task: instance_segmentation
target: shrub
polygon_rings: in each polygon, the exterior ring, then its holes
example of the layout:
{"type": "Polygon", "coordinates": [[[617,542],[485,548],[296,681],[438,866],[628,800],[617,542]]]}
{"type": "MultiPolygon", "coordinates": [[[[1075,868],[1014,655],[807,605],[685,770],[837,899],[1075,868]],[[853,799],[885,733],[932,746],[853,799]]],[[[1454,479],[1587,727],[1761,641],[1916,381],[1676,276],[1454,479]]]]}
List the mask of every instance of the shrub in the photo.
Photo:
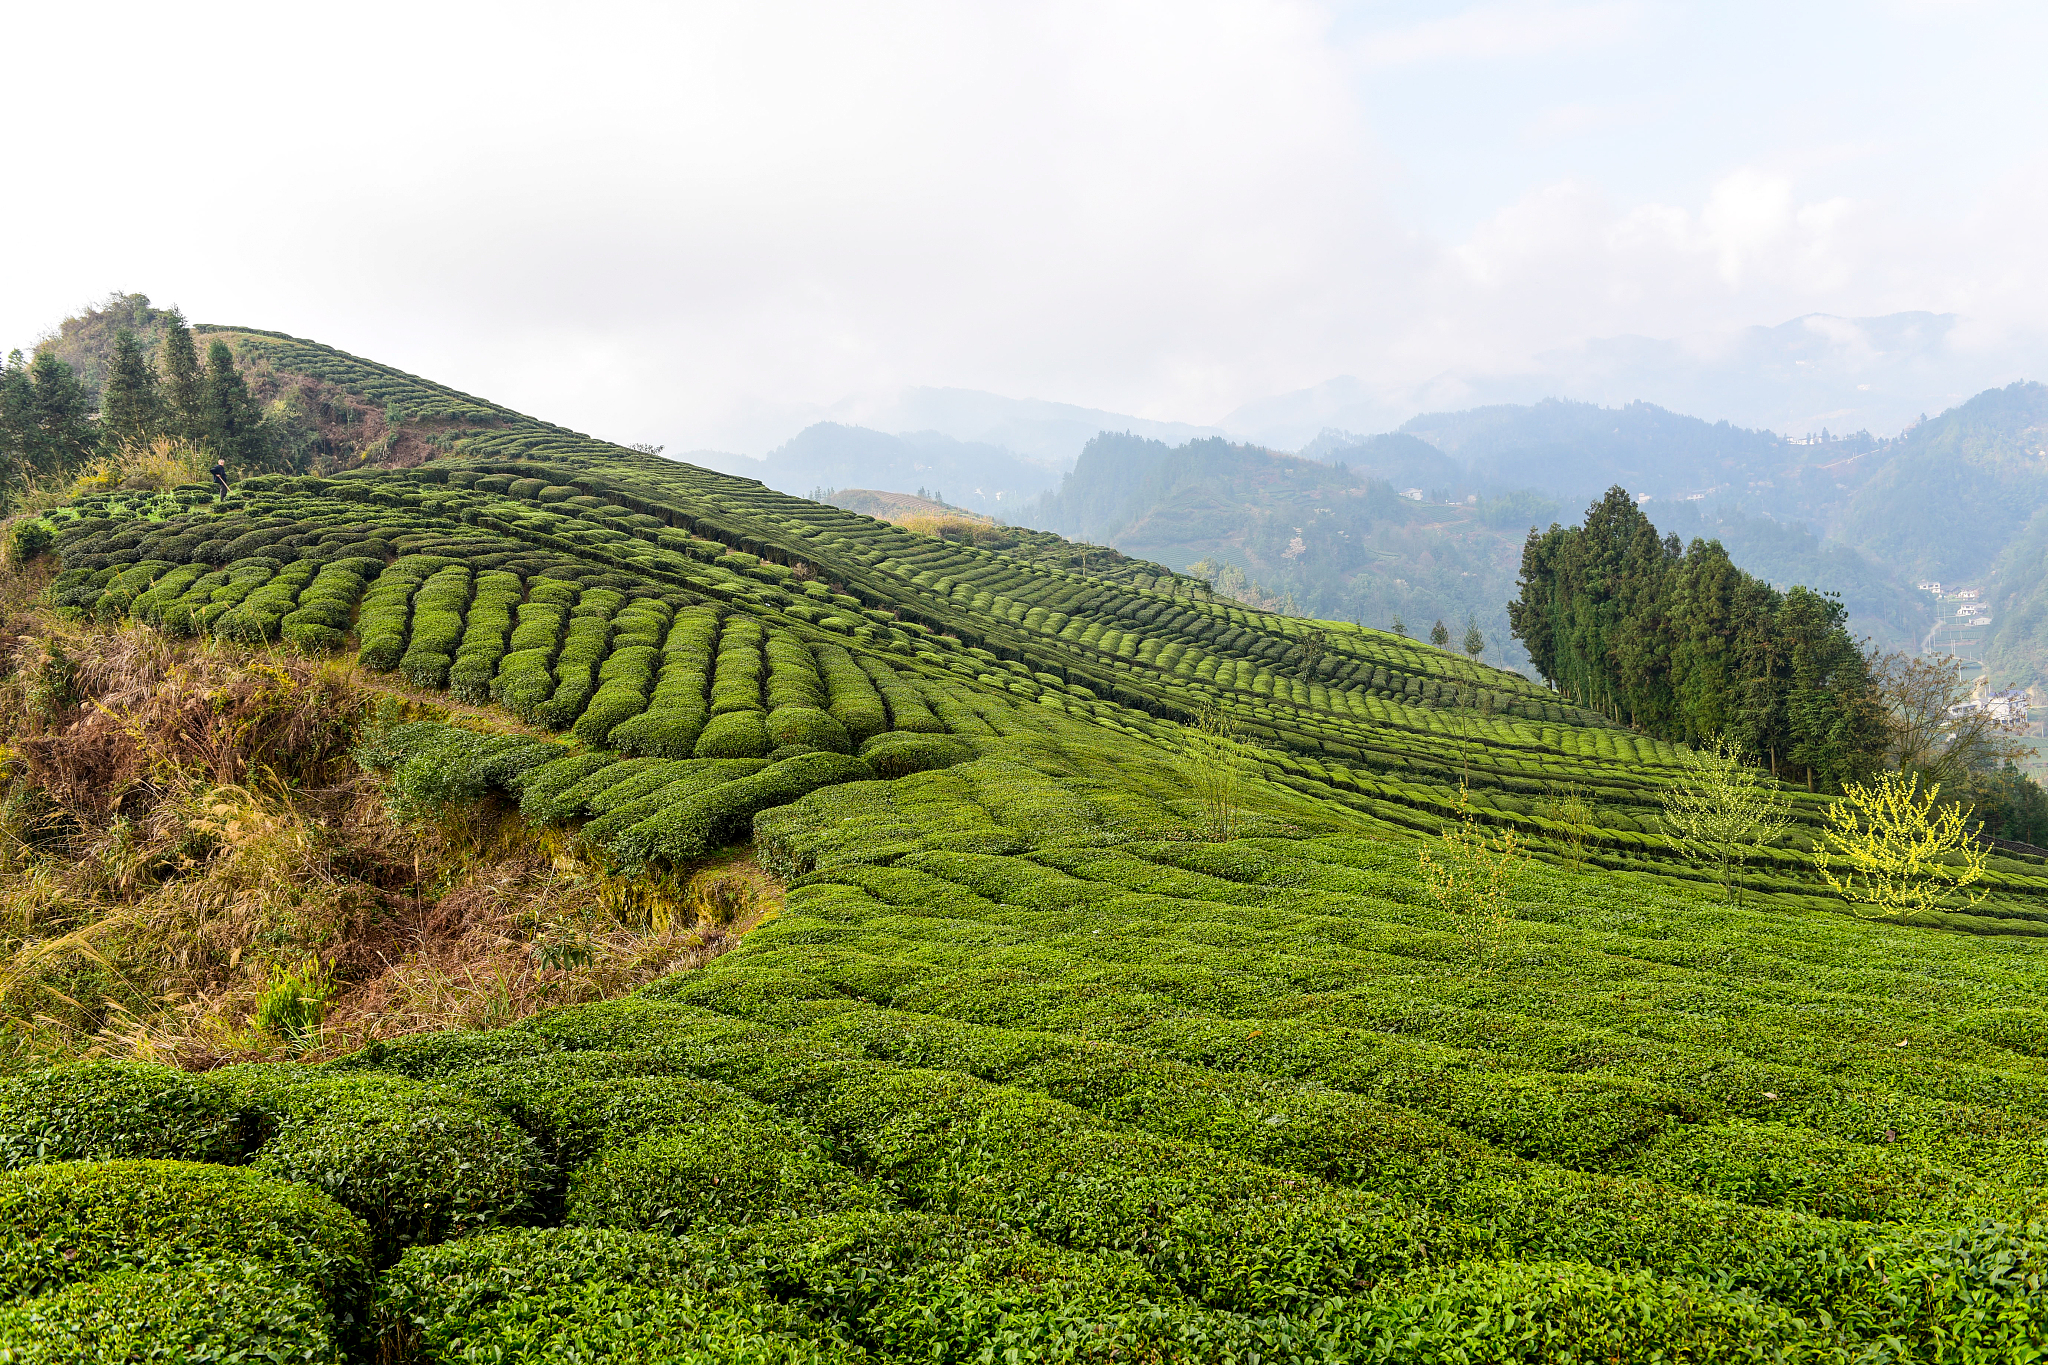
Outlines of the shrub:
{"type": "Polygon", "coordinates": [[[788,745],[846,753],[851,751],[851,742],[844,726],[827,712],[803,704],[792,703],[779,706],[768,715],[766,725],[770,743],[778,747],[788,745]]]}
{"type": "Polygon", "coordinates": [[[828,785],[872,778],[871,770],[858,759],[819,751],[772,764],[754,775],[717,786],[701,794],[676,803],[627,830],[615,843],[615,850],[633,862],[659,858],[675,865],[692,860],[744,834],[756,813],[798,799],[809,792],[828,785]]]}
{"type": "Polygon", "coordinates": [[[729,711],[712,717],[697,739],[693,752],[698,758],[739,758],[764,756],[772,747],[766,727],[764,714],[757,709],[729,711]]]}
{"type": "Polygon", "coordinates": [[[290,565],[252,591],[214,624],[215,633],[244,644],[258,645],[277,640],[285,616],[294,610],[298,597],[315,575],[318,566],[307,562],[298,562],[290,565]]]}
{"type": "Polygon", "coordinates": [[[91,1061],[56,1066],[0,1080],[0,1170],[43,1162],[124,1158],[169,1158],[202,1161],[240,1160],[256,1139],[249,1117],[218,1087],[171,1067],[137,1062],[91,1061]]]}
{"type": "Polygon", "coordinates": [[[76,1365],[80,1362],[303,1362],[307,1365],[338,1365],[340,1357],[327,1314],[313,1290],[253,1260],[234,1259],[182,1266],[173,1272],[121,1273],[0,1308],[0,1337],[7,1359],[17,1365],[76,1365]]]}
{"type": "Polygon", "coordinates": [[[566,757],[550,762],[533,772],[526,781],[521,796],[521,810],[523,817],[534,823],[551,823],[567,817],[570,809],[562,804],[560,798],[573,787],[609,767],[621,762],[620,754],[601,751],[566,757]]]}
{"type": "Polygon", "coordinates": [[[161,624],[165,609],[180,597],[196,580],[208,572],[204,564],[184,564],[173,568],[155,581],[149,589],[139,594],[129,608],[130,614],[136,619],[151,624],[161,624]]]}
{"type": "Polygon", "coordinates": [[[463,621],[462,637],[453,657],[448,677],[449,690],[459,700],[478,705],[490,699],[490,684],[505,653],[509,634],[523,590],[517,574],[501,571],[486,571],[477,576],[473,597],[463,621]]]}
{"type": "Polygon", "coordinates": [[[622,648],[616,647],[600,668],[598,690],[572,729],[577,740],[593,747],[604,747],[617,724],[646,710],[657,651],[648,645],[630,645],[622,648]]]}
{"type": "Polygon", "coordinates": [[[187,1162],[120,1160],[43,1165],[0,1177],[0,1300],[49,1293],[65,1284],[118,1270],[176,1273],[185,1263],[250,1256],[324,1297],[330,1313],[347,1318],[366,1286],[369,1234],[360,1221],[320,1192],[242,1167],[187,1162]]]}
{"type": "Polygon", "coordinates": [[[827,704],[826,692],[814,658],[800,640],[784,631],[768,632],[764,653],[768,662],[767,705],[770,712],[785,706],[799,706],[822,710],[827,704]]]}
{"type": "Polygon", "coordinates": [[[650,1365],[816,1365],[865,1359],[863,1355],[793,1335],[815,1325],[777,1306],[747,1277],[706,1263],[703,1247],[659,1234],[583,1228],[553,1228],[501,1232],[411,1251],[381,1282],[376,1315],[388,1351],[407,1359],[535,1365],[557,1361],[646,1362],[650,1365]]]}
{"type": "Polygon", "coordinates": [[[423,567],[402,559],[380,574],[363,597],[356,625],[356,633],[360,643],[359,660],[366,668],[387,672],[394,668],[402,657],[410,616],[411,598],[427,577],[423,567]]]}
{"type": "Polygon", "coordinates": [[[780,1216],[803,1216],[876,1205],[876,1196],[848,1171],[832,1162],[815,1142],[770,1121],[731,1110],[660,1128],[605,1148],[571,1173],[565,1203],[565,1221],[572,1225],[681,1233],[701,1224],[738,1224],[780,1216]]]}
{"type": "Polygon", "coordinates": [[[210,602],[212,592],[228,582],[229,574],[224,570],[213,570],[191,580],[183,593],[172,600],[163,601],[159,623],[166,632],[176,635],[189,635],[195,633],[191,614],[194,610],[210,602]]]}
{"type": "Polygon", "coordinates": [[[877,659],[863,655],[858,661],[860,667],[871,679],[887,706],[890,728],[899,731],[935,734],[945,734],[945,727],[925,704],[922,697],[886,664],[877,659]]]}
{"type": "Polygon", "coordinates": [[[891,732],[876,737],[860,747],[860,755],[879,778],[892,779],[915,773],[948,767],[974,759],[977,755],[974,746],[965,740],[949,735],[926,735],[891,732]]]}
{"type": "Polygon", "coordinates": [[[463,636],[463,613],[470,601],[471,573],[467,566],[457,565],[437,571],[419,589],[412,600],[412,618],[408,644],[399,666],[402,675],[415,686],[438,689],[446,684],[453,658],[463,636]]]}
{"type": "Polygon", "coordinates": [[[308,651],[339,646],[350,624],[359,598],[363,595],[370,577],[381,571],[381,563],[359,558],[347,558],[324,563],[296,599],[296,608],[280,619],[280,634],[287,643],[308,651]]]}
{"type": "Polygon", "coordinates": [[[713,718],[734,711],[761,711],[763,659],[761,651],[762,627],[751,618],[735,616],[727,619],[720,637],[710,691],[710,713],[713,718]]]}
{"type": "Polygon", "coordinates": [[[490,687],[493,699],[524,721],[533,722],[555,687],[555,677],[548,667],[554,650],[537,648],[507,652],[490,687]]]}
{"type": "Polygon", "coordinates": [[[881,697],[870,680],[844,648],[836,645],[817,645],[815,652],[829,699],[828,710],[846,729],[852,742],[857,745],[887,730],[890,724],[881,697]]]}
{"type": "Polygon", "coordinates": [[[456,1092],[395,1077],[372,1074],[333,1076],[268,1068],[236,1068],[222,1077],[268,1115],[276,1127],[255,1158],[256,1170],[315,1186],[361,1217],[370,1229],[380,1261],[391,1259],[406,1245],[446,1238],[483,1227],[524,1222],[540,1209],[550,1184],[550,1173],[531,1139],[503,1118],[456,1092]]]}
{"type": "Polygon", "coordinates": [[[656,775],[661,785],[645,788],[637,781],[603,793],[605,812],[582,827],[582,837],[609,848],[621,833],[686,799],[718,785],[755,774],[768,766],[769,759],[754,759],[690,760],[669,765],[656,775]],[[628,793],[640,789],[636,797],[628,793]]]}

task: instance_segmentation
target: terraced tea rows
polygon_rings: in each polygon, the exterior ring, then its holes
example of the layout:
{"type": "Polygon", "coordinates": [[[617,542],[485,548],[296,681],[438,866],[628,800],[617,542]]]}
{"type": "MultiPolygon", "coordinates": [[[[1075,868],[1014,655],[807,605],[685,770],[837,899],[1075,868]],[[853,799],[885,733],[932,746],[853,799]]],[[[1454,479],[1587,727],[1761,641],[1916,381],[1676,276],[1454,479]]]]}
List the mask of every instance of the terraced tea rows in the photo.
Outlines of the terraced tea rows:
{"type": "Polygon", "coordinates": [[[196,1077],[137,1063],[86,1063],[0,1082],[0,1342],[228,1340],[307,1360],[1207,1361],[2026,1360],[2048,1335],[2041,1183],[2048,1164],[2048,1061],[2038,862],[1999,860],[1994,898],[1945,927],[1859,921],[1817,894],[1801,847],[1824,799],[1791,792],[1801,824],[1744,879],[1762,893],[1729,908],[1672,851],[1655,816],[1677,756],[1503,674],[1369,630],[1276,618],[1212,600],[1173,573],[1027,537],[1002,554],[940,541],[559,431],[307,344],[272,337],[270,352],[447,423],[448,456],[423,469],[246,482],[224,506],[201,490],[90,497],[55,519],[63,609],[235,641],[354,651],[365,666],[507,715],[499,725],[427,720],[381,730],[363,752],[402,812],[450,814],[491,799],[570,830],[620,866],[659,872],[738,840],[789,884],[786,907],[729,954],[621,1000],[552,1011],[498,1032],[416,1035],[321,1066],[234,1066],[196,1077]],[[1516,867],[1509,915],[1489,928],[1438,907],[1421,880],[1415,839],[1458,809],[1522,833],[1539,856],[1516,867]],[[1252,741],[1238,827],[1219,838],[1179,748],[1183,720],[1214,709],[1252,741]],[[1584,870],[1554,800],[1569,788],[1598,812],[1584,870]]]}

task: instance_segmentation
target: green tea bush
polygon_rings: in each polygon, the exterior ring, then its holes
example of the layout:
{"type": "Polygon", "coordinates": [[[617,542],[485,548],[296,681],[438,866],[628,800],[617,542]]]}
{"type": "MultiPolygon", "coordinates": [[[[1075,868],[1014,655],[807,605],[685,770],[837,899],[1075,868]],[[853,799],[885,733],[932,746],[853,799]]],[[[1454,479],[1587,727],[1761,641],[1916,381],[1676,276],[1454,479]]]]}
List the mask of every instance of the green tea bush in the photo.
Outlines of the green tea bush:
{"type": "Polygon", "coordinates": [[[762,679],[764,668],[762,649],[763,632],[758,622],[749,617],[733,616],[726,619],[720,634],[710,692],[710,715],[715,718],[732,711],[762,712],[762,679]]]}
{"type": "Polygon", "coordinates": [[[549,666],[556,651],[552,647],[508,651],[503,655],[490,688],[492,699],[524,721],[535,724],[556,686],[555,677],[549,666]]]}
{"type": "Polygon", "coordinates": [[[767,730],[765,715],[757,709],[729,711],[713,716],[700,733],[692,751],[698,758],[738,758],[764,756],[774,747],[767,730]]]}
{"type": "Polygon", "coordinates": [[[308,652],[340,647],[353,618],[357,601],[362,597],[370,580],[383,569],[380,561],[352,557],[325,562],[297,597],[295,609],[281,618],[279,632],[285,642],[308,652]]]}
{"type": "Polygon", "coordinates": [[[103,622],[119,621],[128,615],[135,600],[172,566],[168,561],[144,560],[117,572],[107,583],[90,608],[94,619],[103,622]]]}
{"type": "Polygon", "coordinates": [[[703,1224],[739,1224],[775,1217],[804,1216],[877,1205],[877,1196],[850,1172],[831,1161],[814,1141],[771,1121],[729,1110],[698,1119],[643,1129],[638,1136],[603,1148],[571,1173],[565,1201],[565,1221],[572,1225],[681,1233],[703,1224]]]}
{"type": "Polygon", "coordinates": [[[766,726],[770,744],[776,747],[788,745],[846,753],[851,751],[852,744],[844,726],[830,714],[813,706],[799,703],[786,703],[775,708],[767,715],[766,726]]]}
{"type": "Polygon", "coordinates": [[[191,614],[195,609],[210,603],[212,591],[228,582],[229,574],[224,570],[213,570],[191,580],[183,592],[173,599],[164,600],[158,622],[167,633],[182,636],[196,633],[191,614]]]}
{"type": "Polygon", "coordinates": [[[423,583],[412,599],[412,616],[407,648],[399,663],[399,673],[415,686],[438,689],[446,685],[455,654],[463,637],[463,614],[469,604],[473,576],[467,566],[457,564],[438,570],[423,583]]]}
{"type": "Polygon", "coordinates": [[[480,1228],[525,1222],[541,1210],[553,1177],[532,1140],[503,1118],[454,1091],[383,1075],[294,1075],[271,1068],[238,1068],[222,1077],[275,1125],[271,1135],[255,1155],[254,1169],[318,1188],[363,1219],[371,1231],[379,1260],[390,1260],[406,1245],[440,1240],[480,1228]]]}
{"type": "Polygon", "coordinates": [[[882,698],[868,676],[843,647],[828,644],[815,646],[815,654],[828,696],[828,710],[846,729],[852,742],[857,745],[887,730],[890,722],[882,698]]]}
{"type": "Polygon", "coordinates": [[[313,1289],[251,1259],[225,1259],[184,1265],[171,1272],[120,1272],[0,1308],[0,1348],[14,1365],[76,1365],[141,1361],[220,1362],[303,1362],[307,1365],[339,1365],[341,1356],[328,1314],[313,1289]]]}
{"type": "Polygon", "coordinates": [[[595,774],[621,762],[621,756],[615,752],[599,751],[564,757],[548,763],[532,773],[525,782],[520,799],[521,814],[529,821],[538,824],[552,823],[567,817],[573,806],[562,802],[564,794],[595,774]]]}
{"type": "Polygon", "coordinates": [[[932,734],[945,734],[945,727],[926,705],[920,693],[908,684],[888,665],[870,656],[862,655],[858,664],[871,678],[887,706],[890,728],[897,731],[932,734]]]}
{"type": "Polygon", "coordinates": [[[880,778],[892,779],[951,766],[971,760],[977,756],[974,746],[954,736],[890,732],[870,740],[861,746],[860,755],[880,778]]]}
{"type": "Polygon", "coordinates": [[[693,797],[678,801],[620,834],[613,844],[619,855],[631,861],[663,860],[674,865],[691,861],[745,833],[757,812],[786,804],[824,786],[872,778],[872,772],[862,761],[840,754],[816,752],[773,763],[753,775],[720,785],[693,797]]]}
{"type": "Polygon", "coordinates": [[[366,592],[360,604],[355,632],[360,642],[359,661],[366,667],[383,673],[395,668],[403,654],[410,618],[412,597],[431,571],[412,557],[400,560],[384,570],[366,592]]]}
{"type": "Polygon", "coordinates": [[[63,1064],[0,1079],[0,1170],[56,1161],[156,1158],[225,1162],[242,1159],[258,1137],[252,1119],[228,1094],[205,1080],[166,1066],[136,1062],[92,1061],[63,1064]]]}
{"type": "Polygon", "coordinates": [[[473,598],[463,619],[463,629],[448,675],[448,689],[457,700],[480,705],[490,700],[490,687],[504,656],[515,616],[523,594],[523,586],[517,574],[498,570],[477,574],[473,598]]]}
{"type": "Polygon", "coordinates": [[[170,1161],[115,1160],[36,1165],[0,1177],[0,1301],[49,1293],[67,1284],[119,1270],[175,1273],[187,1263],[251,1256],[322,1297],[334,1318],[345,1319],[354,1312],[367,1283],[369,1233],[358,1219],[317,1191],[242,1167],[170,1161]]]}
{"type": "Polygon", "coordinates": [[[777,1305],[752,1276],[707,1264],[701,1246],[657,1233],[566,1227],[498,1232],[442,1246],[415,1248],[381,1280],[376,1314],[384,1349],[400,1360],[502,1362],[506,1365],[534,1365],[567,1360],[665,1365],[823,1365],[867,1359],[860,1351],[812,1341],[797,1332],[814,1325],[777,1305]]]}
{"type": "Polygon", "coordinates": [[[827,695],[814,658],[802,641],[784,630],[768,632],[764,650],[769,669],[765,702],[770,712],[787,706],[795,706],[821,710],[827,706],[827,695]]]}
{"type": "Polygon", "coordinates": [[[570,729],[596,690],[596,671],[611,649],[610,617],[624,599],[614,590],[595,588],[584,590],[570,618],[567,632],[555,662],[556,687],[544,703],[532,707],[533,719],[554,729],[570,729]]]}
{"type": "MultiPolygon", "coordinates": [[[[615,800],[612,790],[604,794],[606,810],[581,828],[583,838],[612,849],[621,834],[684,801],[717,786],[756,774],[769,765],[768,758],[713,760],[691,760],[668,765],[664,781],[636,796],[628,796],[629,789],[623,785],[616,794],[629,799],[615,800]]],[[[632,790],[642,785],[633,783],[632,790]]]]}
{"type": "Polygon", "coordinates": [[[139,593],[129,607],[130,615],[135,619],[153,625],[161,625],[165,611],[172,602],[177,601],[195,581],[208,572],[207,566],[200,564],[183,564],[171,569],[158,578],[147,590],[139,593]]]}
{"type": "Polygon", "coordinates": [[[282,622],[294,609],[301,593],[315,576],[318,565],[303,561],[290,564],[256,588],[216,621],[214,628],[216,634],[239,643],[257,645],[272,642],[279,637],[282,622]]]}
{"type": "Polygon", "coordinates": [[[591,747],[604,747],[616,725],[646,710],[659,655],[657,649],[645,644],[616,646],[598,670],[599,686],[590,703],[571,729],[576,739],[591,747]]]}

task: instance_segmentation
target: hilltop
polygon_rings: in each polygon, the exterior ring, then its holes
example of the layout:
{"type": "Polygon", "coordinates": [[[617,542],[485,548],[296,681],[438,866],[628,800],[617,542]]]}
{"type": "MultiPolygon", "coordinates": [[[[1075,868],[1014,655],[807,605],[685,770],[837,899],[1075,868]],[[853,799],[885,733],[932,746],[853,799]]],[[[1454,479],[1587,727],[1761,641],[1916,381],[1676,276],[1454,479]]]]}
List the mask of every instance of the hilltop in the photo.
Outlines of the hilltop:
{"type": "MultiPolygon", "coordinates": [[[[199,329],[230,347],[256,390],[296,391],[383,423],[367,445],[303,451],[292,469],[243,477],[228,497],[112,471],[8,527],[8,562],[75,642],[16,657],[9,819],[58,812],[8,864],[9,983],[135,1018],[184,1008],[112,979],[128,961],[101,953],[78,920],[90,903],[126,935],[165,924],[222,978],[263,982],[234,1024],[275,1043],[271,1058],[194,1073],[148,1062],[150,1032],[108,1016],[74,1022],[86,1061],[10,994],[11,1039],[0,1086],[0,1344],[269,1349],[275,1357],[466,1361],[973,1361],[1935,1358],[1957,1340],[2013,1356],[2038,1338],[2048,1043],[2048,861],[2014,850],[1991,856],[1983,901],[1909,917],[1858,919],[1817,874],[1811,853],[1831,797],[1775,787],[1791,822],[1732,873],[1732,896],[1667,827],[1662,794],[1690,781],[1688,752],[1566,703],[1516,674],[1354,622],[1282,616],[1220,599],[1205,579],[1047,532],[969,544],[620,447],[303,339],[245,328],[199,329]],[[479,920],[574,1002],[546,1008],[538,988],[474,1023],[340,1044],[322,992],[375,958],[340,958],[333,939],[422,917],[431,869],[350,845],[289,865],[385,892],[352,902],[356,919],[277,913],[250,933],[234,901],[201,894],[269,836],[236,811],[306,809],[345,779],[377,801],[395,831],[465,832],[587,879],[584,898],[479,920]],[[193,758],[129,763],[119,784],[64,779],[49,753],[136,754],[143,699],[109,679],[186,676],[198,706],[181,735],[280,736],[224,803],[225,772],[195,781],[194,804],[168,798],[193,758]],[[701,877],[745,858],[773,908],[718,953],[595,979],[592,941],[723,923],[701,877]],[[369,700],[285,703],[346,674],[369,700]]],[[[1202,447],[1289,480],[1331,477],[1202,447]]],[[[1394,494],[1384,518],[1442,516],[1394,494]]]]}

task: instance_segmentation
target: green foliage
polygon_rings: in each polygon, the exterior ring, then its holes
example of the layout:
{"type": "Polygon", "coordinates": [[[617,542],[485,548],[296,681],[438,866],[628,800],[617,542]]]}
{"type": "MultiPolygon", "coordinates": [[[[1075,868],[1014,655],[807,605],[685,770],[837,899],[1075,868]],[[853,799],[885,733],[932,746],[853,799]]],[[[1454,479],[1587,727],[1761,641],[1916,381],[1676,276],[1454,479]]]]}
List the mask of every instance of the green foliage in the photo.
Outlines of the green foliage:
{"type": "Polygon", "coordinates": [[[1840,599],[1797,586],[1782,594],[1735,568],[1718,542],[1695,540],[1688,549],[1660,536],[1635,501],[1618,486],[1588,510],[1585,526],[1531,533],[1523,552],[1520,600],[1510,605],[1510,621],[1541,675],[1582,704],[1653,735],[1698,744],[1722,738],[1777,768],[1781,761],[1803,769],[1809,782],[1838,786],[1871,770],[1885,744],[1884,729],[1866,660],[1846,631],[1840,599]]]}
{"type": "Polygon", "coordinates": [[[189,1263],[251,1257],[320,1297],[335,1320],[348,1320],[366,1287],[370,1238],[362,1223],[318,1191],[240,1167],[169,1161],[114,1160],[35,1166],[0,1176],[0,1301],[27,1298],[115,1271],[175,1273],[189,1263]]]}
{"type": "Polygon", "coordinates": [[[115,1274],[0,1308],[0,1339],[11,1361],[24,1365],[105,1365],[145,1360],[271,1362],[282,1365],[338,1365],[341,1358],[333,1331],[314,1290],[253,1260],[225,1259],[183,1265],[169,1272],[115,1274]]]}
{"type": "Polygon", "coordinates": [[[699,1247],[660,1234],[577,1228],[498,1233],[411,1252],[381,1282],[377,1312],[386,1342],[404,1342],[406,1359],[533,1365],[566,1359],[664,1365],[813,1365],[860,1356],[780,1331],[787,1321],[753,1285],[732,1282],[704,1265],[699,1247]]]}
{"type": "Polygon", "coordinates": [[[95,1061],[66,1064],[0,1079],[0,1170],[51,1162],[129,1158],[163,1158],[202,1161],[241,1160],[255,1141],[254,1125],[239,1105],[216,1085],[171,1068],[135,1062],[95,1061]]]}
{"type": "Polygon", "coordinates": [[[360,1217],[370,1230],[379,1261],[393,1259],[405,1246],[439,1240],[479,1228],[526,1222],[539,1211],[552,1175],[532,1140],[501,1117],[457,1093],[393,1077],[297,1075],[287,1068],[239,1068],[224,1075],[223,1083],[240,1092],[274,1127],[255,1157],[254,1170],[317,1188],[360,1217]]]}

